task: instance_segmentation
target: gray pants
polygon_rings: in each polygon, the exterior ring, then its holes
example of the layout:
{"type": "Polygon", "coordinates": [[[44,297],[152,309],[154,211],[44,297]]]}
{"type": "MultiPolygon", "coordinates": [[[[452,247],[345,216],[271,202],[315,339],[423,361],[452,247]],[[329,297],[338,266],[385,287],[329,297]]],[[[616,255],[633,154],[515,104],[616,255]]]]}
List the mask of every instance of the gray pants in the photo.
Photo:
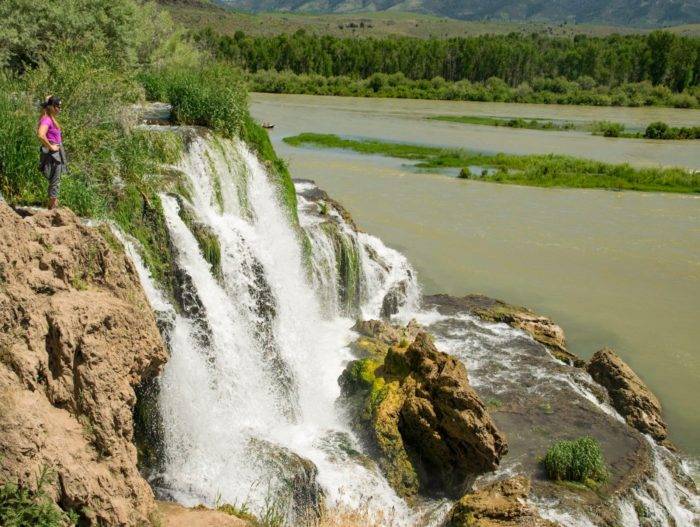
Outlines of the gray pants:
{"type": "Polygon", "coordinates": [[[40,150],[40,170],[48,181],[48,194],[49,198],[57,198],[59,193],[61,176],[67,169],[65,149],[59,144],[59,151],[55,152],[50,151],[42,146],[40,150]]]}

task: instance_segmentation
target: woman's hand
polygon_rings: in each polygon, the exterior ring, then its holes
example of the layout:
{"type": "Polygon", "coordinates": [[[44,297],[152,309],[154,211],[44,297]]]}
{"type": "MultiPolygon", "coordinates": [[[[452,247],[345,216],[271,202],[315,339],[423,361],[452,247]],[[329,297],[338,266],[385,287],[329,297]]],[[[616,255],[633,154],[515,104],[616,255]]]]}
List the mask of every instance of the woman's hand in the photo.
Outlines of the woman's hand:
{"type": "Polygon", "coordinates": [[[60,149],[58,145],[52,144],[49,147],[50,151],[54,152],[58,152],[60,149]]]}

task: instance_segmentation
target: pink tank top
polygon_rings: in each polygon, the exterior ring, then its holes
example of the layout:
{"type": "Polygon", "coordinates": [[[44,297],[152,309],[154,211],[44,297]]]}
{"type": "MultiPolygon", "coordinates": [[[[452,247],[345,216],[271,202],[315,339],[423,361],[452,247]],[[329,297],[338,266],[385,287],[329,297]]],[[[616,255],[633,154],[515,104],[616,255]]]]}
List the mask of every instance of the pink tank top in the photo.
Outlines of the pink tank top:
{"type": "Polygon", "coordinates": [[[62,144],[62,138],[61,129],[57,126],[52,118],[44,114],[40,119],[39,126],[44,125],[48,126],[46,137],[49,142],[53,144],[62,144]]]}

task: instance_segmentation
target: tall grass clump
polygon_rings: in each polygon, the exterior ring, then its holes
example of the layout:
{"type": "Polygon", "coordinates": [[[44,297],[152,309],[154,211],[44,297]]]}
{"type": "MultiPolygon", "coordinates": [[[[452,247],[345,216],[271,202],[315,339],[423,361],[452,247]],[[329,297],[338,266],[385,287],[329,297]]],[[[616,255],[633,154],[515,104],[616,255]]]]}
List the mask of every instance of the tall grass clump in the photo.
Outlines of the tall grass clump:
{"type": "Polygon", "coordinates": [[[596,440],[590,437],[582,437],[572,441],[559,441],[550,447],[545,456],[543,462],[547,477],[552,480],[560,481],[560,480],[577,482],[586,484],[592,481],[597,483],[605,481],[608,475],[600,445],[596,440]]]}

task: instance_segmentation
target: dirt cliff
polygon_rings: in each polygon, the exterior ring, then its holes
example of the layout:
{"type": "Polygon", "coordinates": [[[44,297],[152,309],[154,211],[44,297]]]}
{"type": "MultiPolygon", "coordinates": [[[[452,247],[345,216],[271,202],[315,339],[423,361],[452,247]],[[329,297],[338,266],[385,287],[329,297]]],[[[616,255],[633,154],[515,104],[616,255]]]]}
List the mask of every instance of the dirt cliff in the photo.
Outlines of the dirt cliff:
{"type": "Polygon", "coordinates": [[[134,387],[156,375],[168,357],[134,267],[108,229],[87,227],[67,208],[51,211],[13,210],[0,201],[0,480],[17,481],[31,487],[41,469],[51,469],[47,491],[60,507],[78,514],[83,525],[149,525],[155,516],[156,507],[152,491],[137,469],[132,413],[136,400],[134,387]]]}

